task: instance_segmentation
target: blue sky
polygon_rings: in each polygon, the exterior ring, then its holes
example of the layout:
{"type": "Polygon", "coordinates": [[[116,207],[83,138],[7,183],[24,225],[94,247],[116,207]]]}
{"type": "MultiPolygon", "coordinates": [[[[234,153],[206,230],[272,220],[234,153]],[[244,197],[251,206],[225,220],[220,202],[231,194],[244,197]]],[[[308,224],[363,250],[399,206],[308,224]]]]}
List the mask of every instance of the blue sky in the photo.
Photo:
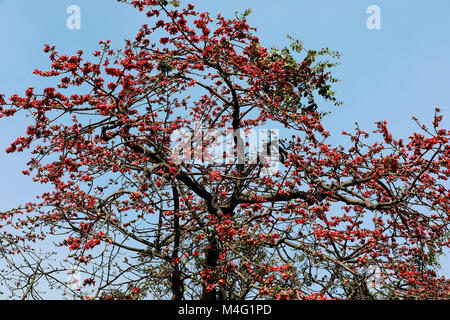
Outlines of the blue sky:
{"type": "MultiPolygon", "coordinates": [[[[250,7],[253,11],[249,18],[250,23],[258,29],[258,34],[263,44],[268,47],[276,46],[280,48],[287,45],[286,34],[298,39],[309,49],[329,48],[343,54],[340,65],[335,69],[335,76],[341,80],[336,87],[338,98],[344,102],[344,106],[329,108],[332,112],[325,121],[326,127],[333,135],[332,141],[344,142],[338,134],[343,130],[353,130],[355,119],[366,132],[374,129],[374,121],[387,120],[395,137],[406,137],[418,130],[411,118],[414,114],[426,123],[430,123],[436,106],[441,107],[444,117],[443,126],[449,129],[450,87],[450,42],[447,37],[450,30],[450,4],[449,0],[417,1],[395,0],[325,0],[317,1],[295,0],[230,0],[224,1],[202,0],[191,0],[197,9],[231,16],[250,7]],[[366,10],[372,4],[381,8],[381,30],[369,30],[366,26],[367,15],[366,10]]],[[[29,85],[40,87],[46,85],[31,72],[36,68],[45,70],[48,66],[48,58],[42,51],[44,43],[50,43],[57,46],[59,52],[73,54],[80,48],[87,52],[96,51],[99,40],[112,40],[112,47],[121,47],[125,38],[133,37],[141,24],[145,22],[145,17],[132,7],[113,0],[44,0],[40,1],[24,0],[0,0],[0,92],[9,96],[15,93],[22,94],[29,85]],[[78,5],[81,9],[81,30],[71,30],[66,27],[67,14],[66,10],[69,5],[78,5]]],[[[0,210],[9,208],[29,200],[44,189],[19,173],[25,168],[26,155],[6,155],[0,151],[0,210]]],[[[4,150],[14,138],[25,132],[27,118],[18,118],[11,121],[0,120],[0,149],[4,150]]],[[[443,259],[443,273],[450,277],[450,258],[443,259]]]]}

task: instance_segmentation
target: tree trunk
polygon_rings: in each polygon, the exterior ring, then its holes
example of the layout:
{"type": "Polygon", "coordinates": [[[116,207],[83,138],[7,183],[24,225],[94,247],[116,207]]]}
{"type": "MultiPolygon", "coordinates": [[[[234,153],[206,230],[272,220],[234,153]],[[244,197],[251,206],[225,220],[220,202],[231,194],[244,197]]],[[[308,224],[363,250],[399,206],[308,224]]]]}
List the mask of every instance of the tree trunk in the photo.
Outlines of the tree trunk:
{"type": "MultiPolygon", "coordinates": [[[[210,238],[209,244],[210,248],[207,251],[205,266],[206,269],[214,270],[217,266],[219,255],[219,250],[217,240],[214,236],[210,238]]],[[[218,294],[216,288],[208,292],[205,284],[203,286],[202,300],[218,300],[218,294]]],[[[213,283],[218,282],[215,275],[210,279],[208,279],[208,282],[213,283]]]]}
{"type": "Polygon", "coordinates": [[[178,264],[174,261],[178,258],[180,246],[180,238],[179,213],[179,196],[177,187],[174,184],[173,188],[174,210],[173,222],[174,224],[174,246],[172,254],[173,263],[173,268],[171,280],[171,288],[173,295],[171,300],[182,300],[184,292],[184,285],[181,273],[178,264]]]}

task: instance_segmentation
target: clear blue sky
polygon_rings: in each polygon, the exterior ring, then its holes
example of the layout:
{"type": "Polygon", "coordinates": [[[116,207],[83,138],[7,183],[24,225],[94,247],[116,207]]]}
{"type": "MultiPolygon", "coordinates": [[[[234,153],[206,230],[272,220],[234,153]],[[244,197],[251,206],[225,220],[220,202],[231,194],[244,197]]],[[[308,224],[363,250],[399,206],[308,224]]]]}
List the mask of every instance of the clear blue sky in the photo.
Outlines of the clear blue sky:
{"type": "MultiPolygon", "coordinates": [[[[328,47],[343,54],[340,65],[335,70],[335,76],[342,81],[336,86],[338,98],[344,102],[343,106],[335,108],[325,123],[335,142],[344,142],[338,135],[341,131],[354,129],[355,119],[366,132],[374,129],[374,121],[387,120],[395,137],[406,137],[418,129],[411,119],[413,115],[430,124],[436,106],[440,106],[444,115],[443,127],[449,128],[450,88],[450,18],[450,0],[419,1],[395,0],[323,0],[319,1],[293,0],[229,0],[225,1],[203,0],[190,0],[198,9],[231,17],[236,12],[251,8],[253,12],[249,18],[251,24],[258,28],[258,34],[263,44],[268,47],[276,46],[280,48],[287,44],[286,35],[290,35],[303,41],[306,48],[313,49],[328,47]],[[378,5],[381,10],[381,30],[370,30],[365,26],[369,15],[365,12],[369,5],[378,5]]],[[[59,52],[73,54],[80,48],[87,52],[96,51],[99,40],[112,40],[112,47],[122,47],[123,39],[135,36],[138,26],[145,21],[144,16],[130,6],[111,0],[39,0],[0,0],[0,92],[9,96],[15,93],[22,94],[29,85],[45,86],[42,80],[31,73],[35,68],[46,69],[48,65],[48,58],[42,51],[44,43],[50,43],[57,46],[59,52]],[[66,27],[67,14],[66,10],[69,5],[78,5],[81,9],[81,30],[71,30],[66,27]]],[[[0,210],[9,208],[29,200],[44,189],[19,173],[25,168],[26,155],[5,155],[3,151],[14,138],[24,133],[26,118],[10,121],[0,120],[0,210]]],[[[443,259],[443,273],[450,277],[450,258],[443,259]]]]}

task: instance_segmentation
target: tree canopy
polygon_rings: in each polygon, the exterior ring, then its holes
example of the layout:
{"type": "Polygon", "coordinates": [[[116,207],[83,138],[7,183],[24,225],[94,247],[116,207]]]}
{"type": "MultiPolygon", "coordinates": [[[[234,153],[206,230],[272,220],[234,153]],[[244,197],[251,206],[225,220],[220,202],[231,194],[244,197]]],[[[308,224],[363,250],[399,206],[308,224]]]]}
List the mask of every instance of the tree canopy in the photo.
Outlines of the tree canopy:
{"type": "Polygon", "coordinates": [[[54,290],[69,291],[80,298],[113,299],[351,299],[449,299],[449,281],[436,273],[438,257],[449,244],[449,191],[445,184],[449,175],[448,130],[439,127],[442,117],[438,108],[430,128],[418,122],[421,131],[405,139],[394,139],[385,121],[377,122],[377,129],[371,134],[358,127],[341,132],[349,138],[349,146],[333,146],[328,141],[329,133],[320,121],[326,116],[319,104],[326,100],[339,106],[332,87],[336,81],[331,72],[340,55],[327,49],[306,50],[300,41],[291,39],[291,46],[280,50],[263,47],[246,17],[249,12],[229,18],[196,11],[192,4],[182,8],[174,1],[140,0],[126,1],[148,16],[148,22],[119,50],[112,49],[108,41],[100,41],[100,49],[87,57],[81,50],[72,56],[61,54],[49,43],[44,48],[51,61],[50,71],[35,70],[34,74],[57,80],[58,85],[38,92],[31,86],[24,94],[0,99],[0,117],[12,117],[21,112],[27,113],[34,123],[5,152],[11,153],[29,150],[31,155],[25,175],[30,175],[35,182],[51,186],[51,191],[20,207],[0,213],[1,254],[14,270],[16,258],[21,256],[30,273],[14,271],[2,274],[2,283],[8,283],[12,294],[30,298],[39,297],[39,282],[48,281],[54,290]],[[259,150],[267,156],[278,156],[279,166],[275,171],[263,156],[254,157],[245,135],[259,128],[279,131],[280,139],[266,139],[259,150]],[[60,265],[43,267],[42,259],[33,249],[34,243],[56,241],[56,245],[67,250],[68,260],[60,265]],[[55,275],[77,264],[83,280],[81,287],[74,289],[55,275]],[[215,157],[225,161],[212,161],[211,146],[218,146],[229,130],[233,137],[215,157]],[[182,142],[174,137],[188,139],[182,150],[176,147],[182,142]],[[180,136],[179,131],[192,133],[192,137],[180,136]]]}

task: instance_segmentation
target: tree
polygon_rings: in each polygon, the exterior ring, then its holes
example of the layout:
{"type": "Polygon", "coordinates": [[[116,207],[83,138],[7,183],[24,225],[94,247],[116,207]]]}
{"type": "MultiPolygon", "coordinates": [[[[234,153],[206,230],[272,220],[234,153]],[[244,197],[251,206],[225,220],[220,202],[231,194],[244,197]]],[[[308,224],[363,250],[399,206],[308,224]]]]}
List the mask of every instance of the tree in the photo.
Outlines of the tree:
{"type": "Polygon", "coordinates": [[[68,286],[55,275],[69,266],[45,267],[31,249],[34,241],[54,241],[68,250],[68,264],[77,264],[83,274],[83,286],[71,291],[82,298],[123,299],[155,298],[188,299],[343,299],[449,298],[449,280],[436,276],[437,257],[448,247],[449,193],[445,183],[449,175],[448,131],[439,127],[442,117],[438,108],[431,129],[418,123],[422,131],[405,140],[392,138],[385,122],[378,122],[373,135],[378,141],[370,144],[368,133],[357,127],[354,133],[342,132],[350,138],[350,148],[327,144],[328,132],[320,122],[326,114],[318,109],[317,98],[340,104],[332,90],[333,78],[330,71],[339,55],[326,49],[318,51],[305,50],[300,42],[292,39],[291,47],[280,50],[263,48],[246,18],[247,12],[232,19],[197,12],[191,4],[181,9],[176,2],[142,0],[128,2],[149,16],[149,24],[143,25],[134,39],[127,40],[123,50],[112,50],[108,41],[100,42],[101,50],[93,52],[95,62],[87,60],[81,50],[74,56],[60,55],[54,46],[44,45],[52,63],[50,71],[34,70],[37,75],[57,79],[57,88],[49,87],[37,94],[32,86],[22,96],[14,95],[0,102],[1,117],[12,117],[19,112],[27,112],[34,124],[5,151],[9,153],[31,150],[32,157],[24,174],[33,176],[34,182],[51,185],[52,190],[32,202],[1,214],[3,255],[11,259],[21,253],[30,271],[3,276],[4,282],[21,279],[26,285],[13,287],[25,297],[38,297],[39,281],[46,279],[55,287],[66,290],[68,286]],[[266,139],[255,158],[244,136],[250,131],[264,126],[292,134],[290,139],[266,139]],[[213,156],[211,146],[217,146],[226,132],[232,132],[225,155],[226,163],[211,160],[223,155],[222,148],[213,156]],[[273,170],[269,159],[278,155],[281,163],[278,170],[273,170]],[[150,42],[157,33],[160,42],[150,42]]]}

